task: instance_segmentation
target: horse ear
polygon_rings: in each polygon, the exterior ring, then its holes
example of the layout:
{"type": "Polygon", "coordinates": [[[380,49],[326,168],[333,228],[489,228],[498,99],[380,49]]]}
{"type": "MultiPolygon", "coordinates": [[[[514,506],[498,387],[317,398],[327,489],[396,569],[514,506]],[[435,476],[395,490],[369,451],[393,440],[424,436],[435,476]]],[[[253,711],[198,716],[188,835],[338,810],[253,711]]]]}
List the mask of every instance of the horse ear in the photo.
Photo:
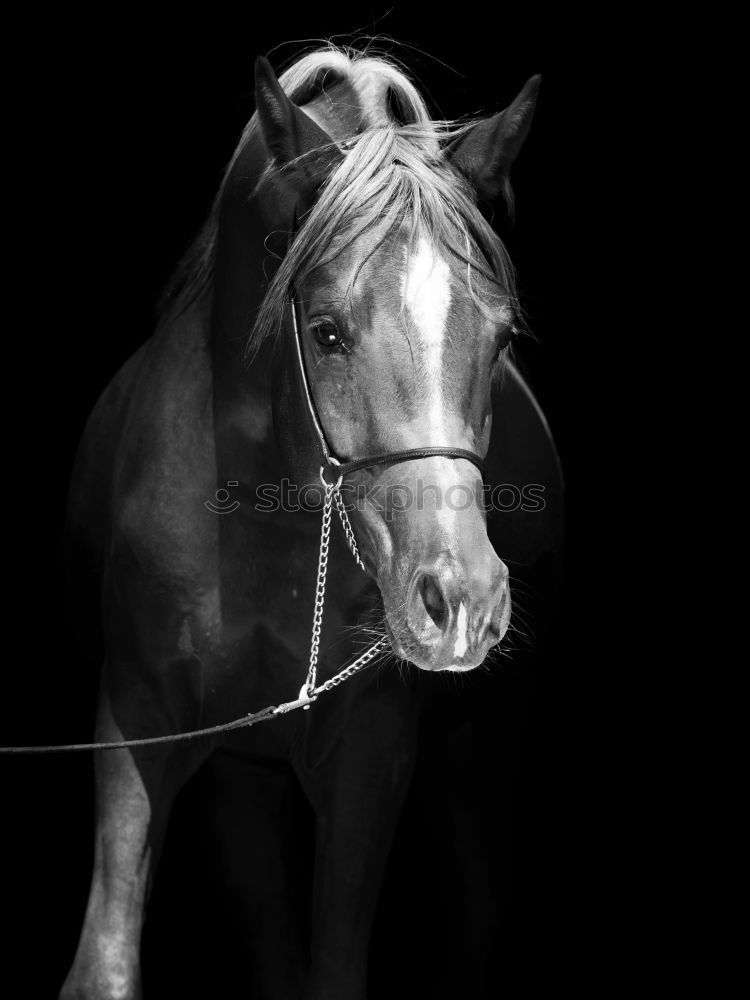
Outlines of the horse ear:
{"type": "Polygon", "coordinates": [[[450,162],[471,181],[482,200],[494,201],[503,190],[508,192],[510,169],[526,138],[533,118],[541,76],[535,75],[529,79],[517,97],[507,109],[476,125],[447,148],[446,155],[450,162]]]}
{"type": "Polygon", "coordinates": [[[329,135],[289,99],[283,90],[268,60],[260,56],[255,63],[255,85],[256,105],[262,138],[276,166],[289,168],[286,177],[301,189],[299,193],[304,196],[312,195],[332,169],[341,160],[342,155],[329,135]]]}

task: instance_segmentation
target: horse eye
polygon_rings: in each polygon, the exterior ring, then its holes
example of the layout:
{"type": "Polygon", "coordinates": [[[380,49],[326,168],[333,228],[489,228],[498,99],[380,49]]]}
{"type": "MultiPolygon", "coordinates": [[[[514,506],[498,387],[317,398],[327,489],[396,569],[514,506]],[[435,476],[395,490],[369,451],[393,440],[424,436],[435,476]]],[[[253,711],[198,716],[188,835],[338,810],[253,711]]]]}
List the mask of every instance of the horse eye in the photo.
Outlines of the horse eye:
{"type": "Polygon", "coordinates": [[[310,325],[316,339],[320,346],[327,348],[332,348],[343,345],[343,340],[338,330],[333,322],[329,320],[322,320],[310,325]]]}
{"type": "Polygon", "coordinates": [[[519,332],[515,324],[509,324],[502,332],[498,340],[493,359],[493,365],[497,364],[503,352],[510,344],[515,335],[519,332]]]}

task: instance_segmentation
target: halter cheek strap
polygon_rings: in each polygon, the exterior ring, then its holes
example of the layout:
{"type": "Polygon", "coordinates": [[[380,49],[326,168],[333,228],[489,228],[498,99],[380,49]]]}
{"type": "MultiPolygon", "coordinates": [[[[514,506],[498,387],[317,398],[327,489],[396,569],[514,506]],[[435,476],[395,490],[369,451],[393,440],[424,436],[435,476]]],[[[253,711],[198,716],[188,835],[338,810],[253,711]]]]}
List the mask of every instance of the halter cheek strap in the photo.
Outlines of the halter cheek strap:
{"type": "Polygon", "coordinates": [[[362,469],[430,457],[442,457],[467,460],[476,466],[483,477],[484,464],[482,459],[474,453],[465,449],[446,446],[428,446],[372,455],[362,458],[343,461],[336,457],[327,440],[313,397],[305,363],[297,314],[297,303],[293,296],[290,301],[299,369],[308,411],[316,433],[325,464],[321,469],[321,479],[325,485],[329,485],[325,477],[326,467],[332,470],[336,478],[335,485],[339,487],[345,475],[362,469]]]}

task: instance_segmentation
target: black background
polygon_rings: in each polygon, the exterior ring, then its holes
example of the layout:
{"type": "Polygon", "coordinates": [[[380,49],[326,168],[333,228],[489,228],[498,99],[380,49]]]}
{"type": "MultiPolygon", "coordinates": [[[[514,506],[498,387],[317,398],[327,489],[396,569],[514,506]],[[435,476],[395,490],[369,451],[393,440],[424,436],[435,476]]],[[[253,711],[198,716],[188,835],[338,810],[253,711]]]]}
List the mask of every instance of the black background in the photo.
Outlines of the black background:
{"type": "MultiPolygon", "coordinates": [[[[583,990],[626,979],[653,944],[649,933],[630,919],[639,907],[637,880],[645,810],[624,807],[633,790],[622,719],[636,682],[628,668],[628,528],[613,497],[612,457],[624,482],[636,462],[623,450],[623,389],[633,385],[620,323],[623,235],[635,222],[627,219],[628,172],[612,123],[622,119],[622,19],[578,23],[566,16],[491,14],[447,19],[363,4],[342,15],[281,10],[276,16],[181,15],[170,25],[128,14],[17,24],[4,42],[17,59],[6,83],[5,245],[14,249],[6,274],[4,372],[6,586],[2,744],[89,739],[95,704],[95,672],[83,662],[67,617],[60,549],[66,489],[79,434],[96,398],[118,367],[151,332],[156,298],[180,255],[202,222],[243,126],[253,111],[252,66],[260,53],[282,68],[308,40],[356,30],[391,35],[416,47],[396,50],[447,117],[500,110],[533,72],[544,75],[537,117],[514,173],[518,221],[501,229],[519,273],[524,303],[537,341],[522,348],[525,366],[555,435],[567,482],[568,534],[564,593],[533,689],[518,757],[511,893],[499,984],[567,984],[583,990]]],[[[25,997],[54,996],[74,953],[87,893],[91,852],[91,760],[85,756],[2,760],[5,902],[17,932],[4,964],[26,982],[25,997]]],[[[188,901],[195,859],[182,856],[168,863],[164,884],[188,901]]],[[[449,929],[435,928],[435,961],[449,929]]],[[[637,75],[637,54],[629,50],[630,73],[637,75]]],[[[178,961],[179,946],[170,945],[167,960],[178,961]]]]}

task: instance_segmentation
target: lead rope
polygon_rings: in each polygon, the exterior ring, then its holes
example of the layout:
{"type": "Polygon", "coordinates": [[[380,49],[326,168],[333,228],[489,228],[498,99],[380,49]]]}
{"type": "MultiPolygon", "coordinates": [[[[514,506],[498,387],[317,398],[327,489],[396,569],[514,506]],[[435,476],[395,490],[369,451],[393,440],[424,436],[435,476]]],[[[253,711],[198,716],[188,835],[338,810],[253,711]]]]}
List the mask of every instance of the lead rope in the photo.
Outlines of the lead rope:
{"type": "Polygon", "coordinates": [[[385,636],[372,645],[351,664],[320,685],[316,687],[320,639],[323,618],[332,511],[335,502],[349,548],[358,565],[364,570],[340,489],[343,476],[334,484],[326,483],[321,468],[320,475],[325,491],[309,665],[307,677],[296,699],[276,706],[271,706],[224,724],[178,734],[122,741],[40,746],[22,746],[0,747],[0,754],[25,754],[118,749],[175,742],[216,735],[237,729],[250,727],[256,723],[274,718],[300,708],[309,709],[310,705],[319,695],[336,687],[366,667],[389,643],[385,636]]]}

